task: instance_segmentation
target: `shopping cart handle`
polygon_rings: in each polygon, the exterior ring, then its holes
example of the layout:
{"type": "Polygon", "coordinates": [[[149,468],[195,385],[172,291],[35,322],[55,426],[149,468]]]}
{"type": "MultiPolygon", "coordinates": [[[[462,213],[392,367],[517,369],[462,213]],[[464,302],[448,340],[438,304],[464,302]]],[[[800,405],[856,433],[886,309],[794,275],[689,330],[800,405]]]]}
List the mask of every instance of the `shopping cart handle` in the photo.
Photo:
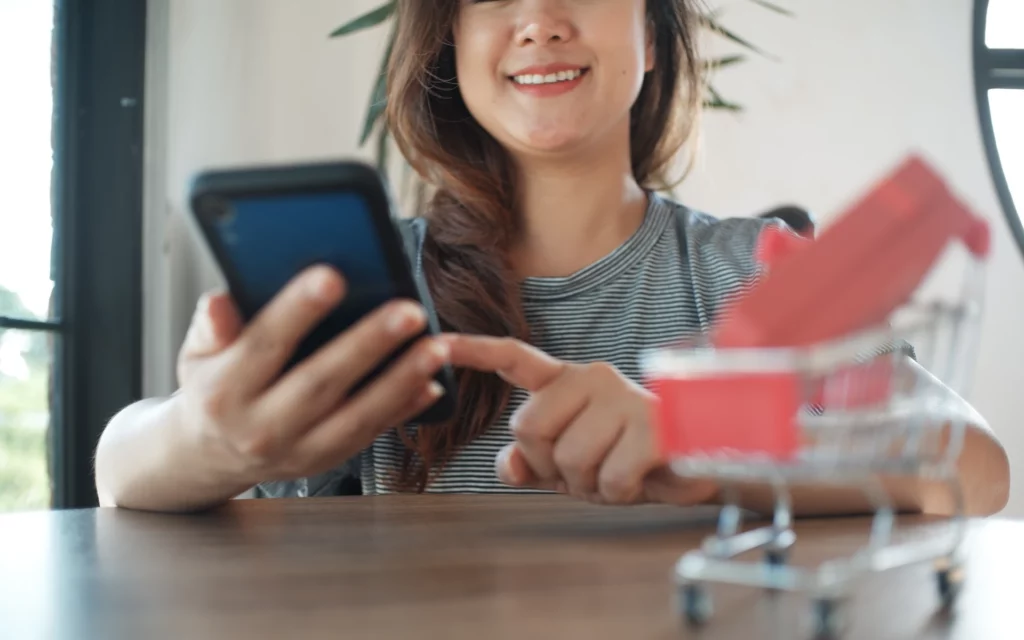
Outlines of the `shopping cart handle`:
{"type": "Polygon", "coordinates": [[[959,239],[978,259],[986,257],[990,243],[987,221],[972,213],[949,189],[939,174],[918,157],[911,157],[840,217],[815,240],[796,250],[797,243],[774,232],[766,234],[758,257],[772,267],[753,289],[732,302],[713,331],[712,342],[718,348],[747,348],[803,346],[834,340],[866,329],[889,318],[896,309],[908,302],[950,242],[959,239]]]}

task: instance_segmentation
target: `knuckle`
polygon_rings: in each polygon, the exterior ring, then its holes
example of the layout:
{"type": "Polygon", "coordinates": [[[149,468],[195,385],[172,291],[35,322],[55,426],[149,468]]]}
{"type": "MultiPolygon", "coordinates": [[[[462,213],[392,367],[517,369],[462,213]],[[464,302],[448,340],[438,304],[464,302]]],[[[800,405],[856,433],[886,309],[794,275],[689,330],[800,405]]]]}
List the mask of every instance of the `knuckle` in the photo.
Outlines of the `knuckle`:
{"type": "Polygon", "coordinates": [[[531,407],[531,403],[527,401],[520,406],[513,414],[509,422],[509,428],[512,433],[517,439],[524,440],[530,440],[539,437],[537,422],[534,418],[534,412],[531,407]]]}
{"type": "Polygon", "coordinates": [[[203,415],[217,424],[229,416],[231,412],[231,400],[229,394],[217,384],[213,384],[209,390],[202,397],[200,403],[200,408],[203,415]]]}
{"type": "Polygon", "coordinates": [[[274,336],[264,330],[257,330],[249,333],[245,342],[245,351],[249,354],[261,358],[274,358],[279,357],[286,348],[281,339],[274,336]]]}
{"type": "Polygon", "coordinates": [[[269,433],[265,431],[242,439],[236,443],[237,450],[248,460],[250,464],[258,468],[269,466],[274,457],[277,449],[276,439],[269,433]]]}
{"type": "Polygon", "coordinates": [[[296,400],[297,404],[303,404],[311,402],[318,403],[334,392],[335,385],[333,380],[325,376],[306,370],[301,372],[296,372],[297,380],[297,396],[296,400]]]}
{"type": "Polygon", "coordinates": [[[346,439],[363,431],[368,421],[360,412],[349,410],[343,410],[331,419],[332,424],[330,427],[333,432],[339,434],[339,437],[346,439]]]}
{"type": "Polygon", "coordinates": [[[599,480],[599,489],[601,494],[604,499],[616,504],[626,502],[631,498],[634,491],[633,483],[629,475],[621,472],[612,472],[602,474],[599,480]]]}
{"type": "Polygon", "coordinates": [[[561,471],[569,475],[576,477],[580,477],[587,471],[590,466],[589,462],[584,455],[567,447],[563,447],[556,446],[553,452],[553,457],[556,467],[561,471]]]}

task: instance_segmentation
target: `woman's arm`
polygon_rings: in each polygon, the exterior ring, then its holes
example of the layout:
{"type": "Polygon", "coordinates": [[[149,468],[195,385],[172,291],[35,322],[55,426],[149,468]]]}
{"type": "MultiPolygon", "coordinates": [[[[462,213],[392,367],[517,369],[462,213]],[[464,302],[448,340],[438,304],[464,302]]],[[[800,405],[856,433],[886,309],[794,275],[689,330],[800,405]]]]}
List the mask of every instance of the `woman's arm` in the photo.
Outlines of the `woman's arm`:
{"type": "MultiPolygon", "coordinates": [[[[575,364],[558,360],[538,349],[514,339],[455,335],[447,337],[455,366],[496,373],[531,396],[516,411],[509,424],[516,440],[497,457],[497,472],[502,481],[512,486],[562,491],[587,500],[609,504],[648,502],[691,504],[722,501],[725,495],[713,479],[678,478],[666,466],[651,424],[653,395],[606,363],[575,364]]],[[[906,379],[942,395],[946,420],[970,425],[956,467],[964,492],[966,509],[971,514],[991,514],[1001,509],[1007,501],[1009,478],[1007,456],[979,414],[972,407],[912,360],[906,379]]],[[[821,484],[792,491],[794,511],[800,515],[863,514],[874,508],[859,486],[850,488],[821,484]]],[[[947,514],[955,505],[943,483],[913,478],[886,478],[883,484],[897,509],[947,514]]],[[[742,506],[769,514],[775,505],[771,485],[751,484],[737,488],[742,506]]]]}
{"type": "MultiPolygon", "coordinates": [[[[962,449],[956,463],[956,471],[963,494],[966,513],[975,516],[991,515],[1004,508],[1009,498],[1010,476],[1008,456],[983,417],[966,401],[913,360],[906,360],[913,376],[911,382],[921,388],[944,398],[949,421],[966,425],[962,449]]],[[[943,515],[953,514],[956,507],[955,498],[946,482],[916,477],[886,477],[881,481],[894,507],[901,511],[943,515]]],[[[859,514],[873,512],[874,506],[857,487],[819,485],[794,487],[791,493],[795,513],[803,516],[859,514]]],[[[774,507],[774,496],[770,486],[752,484],[736,488],[741,505],[759,513],[770,513],[774,507]]],[[[720,501],[725,497],[719,493],[714,501],[720,501]]]]}
{"type": "Polygon", "coordinates": [[[197,510],[218,506],[249,489],[253,484],[225,474],[218,474],[213,470],[220,466],[203,454],[203,448],[196,443],[190,443],[185,434],[190,431],[179,417],[180,396],[168,398],[143,400],[124,409],[112,419],[103,433],[96,454],[96,484],[100,505],[175,512],[197,510]]]}
{"type": "MultiPolygon", "coordinates": [[[[987,429],[971,425],[966,431],[963,451],[956,466],[963,493],[966,514],[974,516],[992,515],[1005,507],[1009,494],[1009,466],[1005,451],[987,429]]],[[[816,485],[792,487],[790,491],[794,513],[798,516],[860,515],[872,512],[875,507],[859,487],[816,485]]],[[[882,484],[895,509],[904,512],[949,515],[955,511],[954,498],[945,482],[914,477],[888,477],[882,479],[882,484]]],[[[774,508],[774,495],[771,486],[750,484],[736,487],[740,505],[757,513],[770,514],[774,508]]],[[[714,499],[714,503],[721,503],[725,496],[720,493],[714,499]]]]}

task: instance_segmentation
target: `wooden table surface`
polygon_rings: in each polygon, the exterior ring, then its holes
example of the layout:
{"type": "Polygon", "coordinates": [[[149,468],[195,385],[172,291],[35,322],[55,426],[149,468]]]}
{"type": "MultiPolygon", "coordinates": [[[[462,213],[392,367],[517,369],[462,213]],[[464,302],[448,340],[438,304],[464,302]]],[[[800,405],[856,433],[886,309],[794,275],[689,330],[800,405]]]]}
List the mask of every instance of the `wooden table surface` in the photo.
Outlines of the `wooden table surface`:
{"type": "MultiPolygon", "coordinates": [[[[617,509],[594,507],[553,496],[405,496],[399,497],[237,501],[217,512],[193,516],[175,516],[106,509],[0,515],[0,639],[252,638],[588,638],[804,638],[809,634],[808,601],[800,596],[773,596],[751,589],[714,587],[716,617],[699,633],[687,629],[673,611],[671,569],[681,553],[696,546],[709,530],[712,512],[660,507],[617,509]]],[[[1024,638],[1024,523],[993,520],[973,523],[967,544],[968,578],[953,614],[940,612],[930,568],[921,565],[866,579],[851,600],[849,638],[1024,638]]],[[[866,519],[801,521],[793,562],[812,563],[850,551],[865,540],[866,519]]]]}

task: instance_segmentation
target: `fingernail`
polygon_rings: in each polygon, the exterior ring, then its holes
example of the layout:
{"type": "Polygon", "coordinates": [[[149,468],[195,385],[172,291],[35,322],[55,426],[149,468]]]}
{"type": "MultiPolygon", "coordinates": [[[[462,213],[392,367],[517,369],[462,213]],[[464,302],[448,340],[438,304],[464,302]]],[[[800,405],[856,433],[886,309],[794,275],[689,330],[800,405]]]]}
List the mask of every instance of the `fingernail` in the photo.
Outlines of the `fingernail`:
{"type": "Polygon", "coordinates": [[[421,371],[426,374],[431,374],[444,364],[448,360],[450,352],[448,346],[438,341],[431,341],[426,351],[421,360],[421,371]]]}
{"type": "Polygon", "coordinates": [[[505,447],[499,452],[496,462],[497,472],[500,478],[507,484],[513,486],[517,486],[521,484],[521,479],[511,463],[512,447],[505,447]]]}
{"type": "Polygon", "coordinates": [[[309,275],[306,285],[309,295],[315,298],[325,300],[337,298],[339,288],[337,276],[329,269],[325,267],[316,267],[309,275]]]}
{"type": "Polygon", "coordinates": [[[425,320],[424,314],[421,308],[417,305],[410,303],[404,303],[397,306],[391,313],[388,319],[388,330],[393,334],[403,335],[411,331],[425,320]]]}
{"type": "Polygon", "coordinates": [[[443,386],[436,381],[431,381],[427,387],[425,401],[430,402],[435,401],[443,396],[445,392],[443,386]]]}

